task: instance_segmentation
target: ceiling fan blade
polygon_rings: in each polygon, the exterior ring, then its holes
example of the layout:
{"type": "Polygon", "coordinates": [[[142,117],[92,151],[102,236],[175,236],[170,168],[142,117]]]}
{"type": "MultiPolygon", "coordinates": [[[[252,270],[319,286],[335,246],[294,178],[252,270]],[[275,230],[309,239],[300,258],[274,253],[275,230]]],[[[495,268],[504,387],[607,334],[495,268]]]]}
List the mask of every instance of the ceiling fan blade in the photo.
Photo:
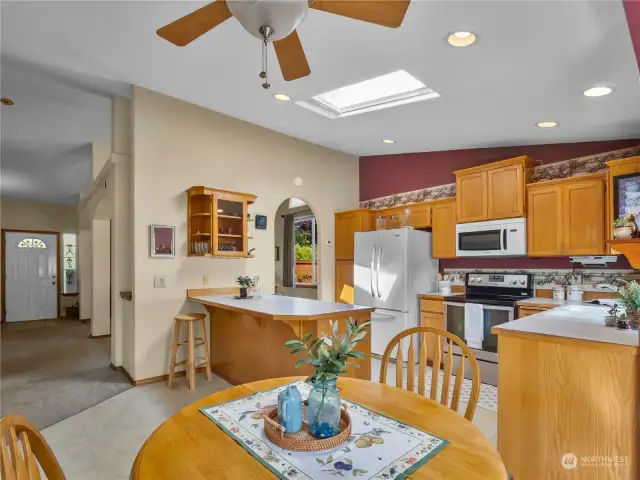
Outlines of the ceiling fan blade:
{"type": "Polygon", "coordinates": [[[290,81],[310,75],[310,69],[303,48],[296,30],[294,30],[291,34],[283,39],[273,42],[276,53],[284,79],[290,81]]]}
{"type": "Polygon", "coordinates": [[[164,39],[178,46],[184,46],[206,33],[232,16],[232,14],[224,0],[217,0],[157,30],[157,34],[164,39]]]}
{"type": "Polygon", "coordinates": [[[314,9],[388,27],[396,28],[401,25],[410,2],[409,0],[314,0],[309,7],[314,9]]]}

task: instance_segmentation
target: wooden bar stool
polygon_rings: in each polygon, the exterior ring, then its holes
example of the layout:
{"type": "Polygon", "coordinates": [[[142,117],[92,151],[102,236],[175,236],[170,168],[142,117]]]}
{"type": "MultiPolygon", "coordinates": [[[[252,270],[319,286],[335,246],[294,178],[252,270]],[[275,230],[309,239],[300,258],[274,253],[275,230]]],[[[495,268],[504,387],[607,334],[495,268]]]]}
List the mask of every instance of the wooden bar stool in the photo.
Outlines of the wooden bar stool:
{"type": "Polygon", "coordinates": [[[205,367],[208,381],[211,381],[211,373],[209,351],[208,343],[206,339],[206,323],[205,325],[206,314],[200,313],[189,313],[187,314],[181,314],[174,317],[175,321],[168,385],[171,389],[173,379],[175,375],[175,367],[184,365],[187,376],[189,380],[189,387],[192,392],[196,390],[195,372],[196,368],[205,367]],[[196,366],[196,360],[195,349],[200,346],[204,346],[204,357],[205,363],[196,366]],[[187,346],[187,356],[185,360],[176,363],[177,350],[179,346],[187,346]],[[180,335],[180,330],[183,323],[187,324],[187,339],[182,342],[179,341],[180,335]],[[195,337],[194,328],[197,323],[201,324],[202,332],[202,337],[195,337]]]}

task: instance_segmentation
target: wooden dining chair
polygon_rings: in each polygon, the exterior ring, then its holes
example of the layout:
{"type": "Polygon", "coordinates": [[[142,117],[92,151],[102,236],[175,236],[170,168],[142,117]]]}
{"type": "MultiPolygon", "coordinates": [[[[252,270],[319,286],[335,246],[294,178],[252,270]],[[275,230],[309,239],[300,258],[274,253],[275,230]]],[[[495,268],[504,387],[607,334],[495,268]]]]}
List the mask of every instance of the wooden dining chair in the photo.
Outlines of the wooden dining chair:
{"type": "Polygon", "coordinates": [[[8,415],[0,419],[0,471],[2,480],[41,480],[41,475],[38,467],[38,463],[48,480],[64,480],[65,476],[55,456],[44,438],[36,428],[24,417],[20,415],[8,415]]]}
{"type": "Polygon", "coordinates": [[[459,404],[465,370],[465,357],[469,361],[472,377],[472,387],[464,416],[470,421],[473,419],[478,399],[480,386],[480,370],[476,359],[469,347],[458,337],[446,331],[431,327],[414,327],[401,332],[392,339],[386,348],[382,360],[380,375],[380,383],[386,383],[388,365],[393,351],[397,346],[396,359],[396,387],[403,388],[404,349],[402,346],[406,337],[410,338],[407,353],[407,390],[411,391],[415,390],[416,343],[413,337],[419,337],[420,348],[418,358],[418,394],[426,396],[426,372],[428,353],[428,345],[436,345],[432,357],[432,372],[429,399],[436,401],[439,381],[439,373],[442,360],[444,360],[444,375],[440,403],[457,412],[459,404]],[[449,395],[453,362],[453,345],[459,346],[461,352],[460,361],[455,373],[455,381],[452,393],[451,403],[449,406],[449,395]],[[437,342],[427,342],[427,334],[436,336],[437,342]],[[446,342],[448,347],[443,359],[443,346],[446,342]]]}

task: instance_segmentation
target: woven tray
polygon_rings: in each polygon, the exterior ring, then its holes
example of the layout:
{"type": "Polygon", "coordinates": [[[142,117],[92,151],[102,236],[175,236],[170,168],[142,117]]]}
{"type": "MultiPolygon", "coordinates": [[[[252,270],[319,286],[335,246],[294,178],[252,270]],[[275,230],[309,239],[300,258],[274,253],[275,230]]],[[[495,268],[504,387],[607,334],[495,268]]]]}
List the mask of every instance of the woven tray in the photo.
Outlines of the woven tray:
{"type": "Polygon", "coordinates": [[[264,409],[262,413],[264,421],[264,429],[266,437],[274,444],[284,449],[302,452],[312,452],[337,448],[347,440],[351,434],[352,428],[352,422],[344,403],[341,410],[340,427],[340,434],[324,439],[320,439],[312,436],[309,432],[308,423],[304,422],[301,430],[295,433],[285,433],[284,427],[278,424],[278,414],[277,409],[264,409]]]}

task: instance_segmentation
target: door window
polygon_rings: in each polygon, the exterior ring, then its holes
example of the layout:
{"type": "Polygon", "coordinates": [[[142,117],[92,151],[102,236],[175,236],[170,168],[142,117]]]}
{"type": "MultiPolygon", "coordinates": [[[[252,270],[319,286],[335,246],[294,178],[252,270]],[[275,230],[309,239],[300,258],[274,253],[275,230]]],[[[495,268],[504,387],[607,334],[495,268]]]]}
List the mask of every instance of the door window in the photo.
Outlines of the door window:
{"type": "Polygon", "coordinates": [[[46,244],[41,240],[36,238],[26,238],[22,240],[17,244],[17,248],[47,248],[46,244]]]}

